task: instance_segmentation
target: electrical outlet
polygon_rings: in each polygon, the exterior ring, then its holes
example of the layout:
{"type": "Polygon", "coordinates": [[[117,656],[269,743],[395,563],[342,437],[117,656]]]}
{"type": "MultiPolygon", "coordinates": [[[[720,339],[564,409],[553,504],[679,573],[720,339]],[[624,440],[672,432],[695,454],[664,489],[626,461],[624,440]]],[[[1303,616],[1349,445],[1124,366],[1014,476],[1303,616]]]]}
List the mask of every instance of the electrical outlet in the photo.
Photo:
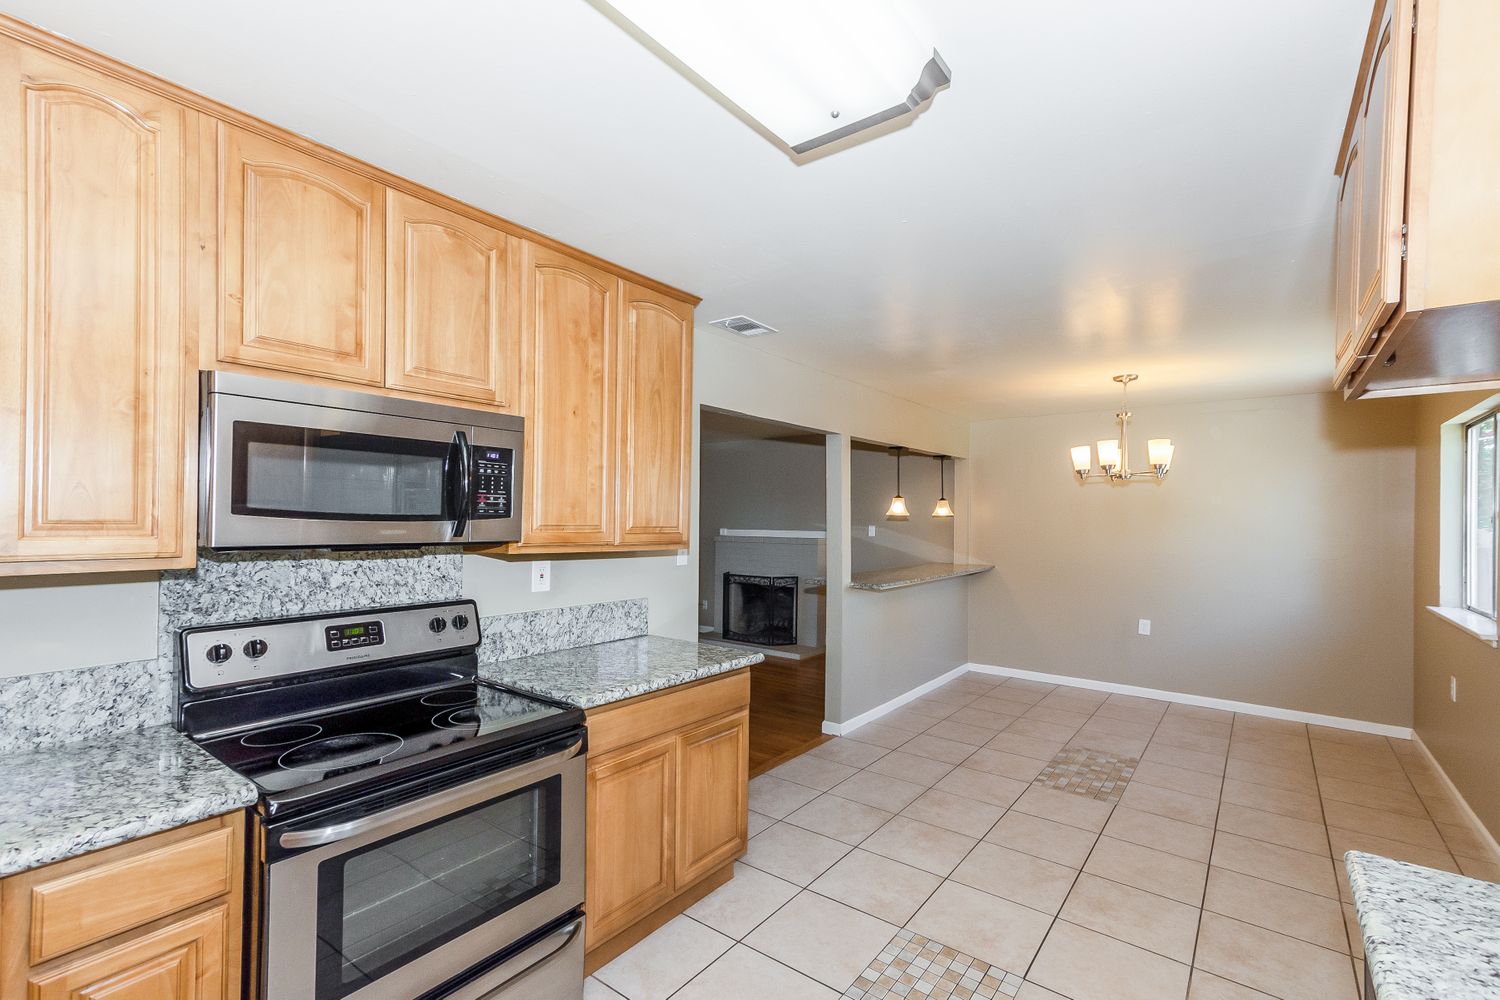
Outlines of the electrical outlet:
{"type": "Polygon", "coordinates": [[[868,537],[876,537],[876,525],[870,524],[868,527],[868,537]]]}
{"type": "Polygon", "coordinates": [[[1450,676],[1450,700],[1456,704],[1457,699],[1457,691],[1456,676],[1450,676]]]}
{"type": "Polygon", "coordinates": [[[676,566],[684,566],[688,565],[689,559],[689,550],[683,549],[677,551],[676,560],[676,566]]]}
{"type": "Polygon", "coordinates": [[[707,600],[701,600],[700,603],[700,610],[704,611],[708,611],[710,608],[710,602],[707,600]]]}
{"type": "Polygon", "coordinates": [[[551,561],[532,561],[531,566],[531,592],[536,593],[550,591],[551,581],[551,561]]]}
{"type": "Polygon", "coordinates": [[[1151,620],[1147,619],[1138,619],[1138,634],[1142,636],[1147,636],[1151,635],[1151,620]]]}

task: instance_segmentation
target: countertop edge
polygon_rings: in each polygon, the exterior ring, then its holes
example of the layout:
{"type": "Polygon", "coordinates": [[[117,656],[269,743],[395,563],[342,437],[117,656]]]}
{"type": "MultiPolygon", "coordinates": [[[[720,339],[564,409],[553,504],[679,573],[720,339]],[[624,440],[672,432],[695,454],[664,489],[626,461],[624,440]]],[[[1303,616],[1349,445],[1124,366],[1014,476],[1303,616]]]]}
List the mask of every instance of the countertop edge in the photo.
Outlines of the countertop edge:
{"type": "Polygon", "coordinates": [[[848,588],[872,592],[882,592],[964,577],[979,575],[992,571],[995,567],[990,564],[920,564],[909,567],[853,574],[848,588]],[[909,570],[914,575],[886,580],[859,580],[860,576],[873,577],[884,574],[897,574],[909,570]],[[935,567],[949,565],[948,571],[922,572],[926,567],[935,567]]]}

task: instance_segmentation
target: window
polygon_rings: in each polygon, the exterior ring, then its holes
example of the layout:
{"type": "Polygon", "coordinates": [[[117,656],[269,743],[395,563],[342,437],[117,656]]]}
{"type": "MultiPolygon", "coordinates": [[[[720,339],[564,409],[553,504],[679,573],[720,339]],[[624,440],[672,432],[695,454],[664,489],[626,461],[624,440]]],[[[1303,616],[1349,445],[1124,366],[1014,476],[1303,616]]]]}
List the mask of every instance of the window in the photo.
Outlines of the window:
{"type": "Polygon", "coordinates": [[[1466,425],[1464,447],[1464,528],[1463,573],[1464,605],[1467,610],[1493,620],[1497,612],[1496,572],[1497,568],[1497,495],[1500,491],[1500,482],[1497,478],[1497,412],[1492,412],[1466,425]]]}

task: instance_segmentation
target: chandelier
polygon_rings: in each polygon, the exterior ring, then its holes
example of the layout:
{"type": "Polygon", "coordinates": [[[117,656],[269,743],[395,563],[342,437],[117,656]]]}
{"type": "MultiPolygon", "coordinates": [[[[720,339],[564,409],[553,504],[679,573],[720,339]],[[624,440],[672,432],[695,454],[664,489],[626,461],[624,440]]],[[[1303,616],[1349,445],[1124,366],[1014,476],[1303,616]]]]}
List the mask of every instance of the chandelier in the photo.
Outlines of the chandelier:
{"type": "MultiPolygon", "coordinates": [[[[1132,415],[1128,409],[1126,397],[1129,384],[1139,378],[1135,373],[1115,375],[1112,379],[1122,385],[1122,401],[1120,411],[1115,414],[1120,427],[1116,439],[1101,439],[1095,444],[1101,480],[1114,482],[1147,481],[1144,476],[1138,480],[1130,468],[1128,449],[1128,424],[1132,415]]],[[[1174,447],[1170,439],[1149,439],[1148,444],[1148,457],[1152,472],[1157,481],[1163,480],[1169,471],[1172,462],[1174,447]]],[[[1081,484],[1095,475],[1089,444],[1084,444],[1071,448],[1073,469],[1081,484]]]]}

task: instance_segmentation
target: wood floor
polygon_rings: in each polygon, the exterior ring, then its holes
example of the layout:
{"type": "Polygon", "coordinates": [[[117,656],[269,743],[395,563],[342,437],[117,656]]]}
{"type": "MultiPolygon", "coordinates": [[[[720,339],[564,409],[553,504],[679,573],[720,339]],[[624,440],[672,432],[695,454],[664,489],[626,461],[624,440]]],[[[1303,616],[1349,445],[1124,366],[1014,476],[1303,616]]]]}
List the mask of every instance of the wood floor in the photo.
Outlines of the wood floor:
{"type": "Polygon", "coordinates": [[[764,662],[751,667],[750,741],[749,752],[750,775],[754,776],[828,739],[821,732],[824,710],[825,656],[819,655],[796,661],[768,656],[764,662]]]}

